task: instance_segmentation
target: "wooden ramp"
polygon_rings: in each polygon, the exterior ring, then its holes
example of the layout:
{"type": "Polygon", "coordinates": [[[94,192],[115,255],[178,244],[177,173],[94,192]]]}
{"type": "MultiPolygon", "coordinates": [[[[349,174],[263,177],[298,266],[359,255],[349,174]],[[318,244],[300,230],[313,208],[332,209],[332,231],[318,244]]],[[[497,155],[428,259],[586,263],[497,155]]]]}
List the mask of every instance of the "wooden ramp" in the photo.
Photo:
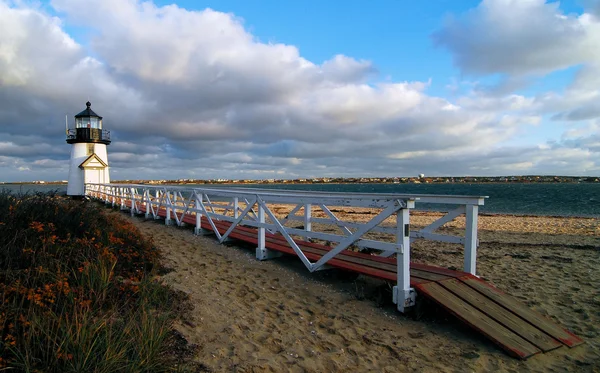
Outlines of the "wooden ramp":
{"type": "MultiPolygon", "coordinates": [[[[511,356],[521,359],[526,359],[540,352],[547,352],[563,346],[572,347],[582,344],[583,340],[541,315],[531,310],[514,298],[473,275],[466,273],[423,264],[411,263],[410,276],[411,286],[416,289],[418,294],[427,297],[435,302],[472,328],[484,335],[503,349],[511,356]]],[[[393,282],[397,281],[396,272],[397,266],[395,258],[387,258],[345,250],[327,262],[330,266],[393,282]]],[[[282,235],[267,232],[265,245],[268,249],[291,255],[297,255],[282,235]]],[[[306,241],[295,241],[310,261],[317,261],[331,249],[327,246],[306,241]]],[[[230,238],[257,245],[258,241],[256,227],[236,226],[230,234],[230,238]]],[[[213,221],[220,234],[224,234],[232,224],[225,221],[213,221]]],[[[196,215],[185,215],[181,221],[196,226],[196,215]]],[[[212,226],[204,216],[200,224],[203,229],[213,231],[212,226]]],[[[164,209],[158,212],[160,216],[167,216],[164,209]]]]}

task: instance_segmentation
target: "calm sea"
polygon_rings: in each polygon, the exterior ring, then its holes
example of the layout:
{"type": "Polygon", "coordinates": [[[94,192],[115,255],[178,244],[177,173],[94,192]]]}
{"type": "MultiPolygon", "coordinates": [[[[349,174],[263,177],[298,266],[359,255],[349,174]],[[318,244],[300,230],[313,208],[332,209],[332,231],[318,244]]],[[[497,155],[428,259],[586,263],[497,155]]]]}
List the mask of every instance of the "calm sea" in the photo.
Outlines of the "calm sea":
{"type": "MultiPolygon", "coordinates": [[[[293,189],[337,192],[388,193],[429,194],[444,194],[489,196],[479,211],[486,213],[495,213],[529,215],[548,215],[565,216],[600,217],[600,183],[557,183],[553,184],[529,183],[501,183],[479,184],[447,183],[445,184],[268,184],[244,185],[250,188],[293,189]]],[[[66,192],[66,185],[29,185],[0,185],[0,190],[5,189],[18,193],[55,191],[66,192]]],[[[444,206],[419,204],[420,209],[444,209],[444,206]]]]}

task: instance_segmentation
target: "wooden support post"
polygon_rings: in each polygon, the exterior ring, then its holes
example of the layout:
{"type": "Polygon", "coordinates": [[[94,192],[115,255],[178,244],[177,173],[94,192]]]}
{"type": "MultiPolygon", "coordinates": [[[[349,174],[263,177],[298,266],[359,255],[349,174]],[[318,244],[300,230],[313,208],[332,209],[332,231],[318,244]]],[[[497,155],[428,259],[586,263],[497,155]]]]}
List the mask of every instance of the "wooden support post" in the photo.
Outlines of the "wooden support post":
{"type": "Polygon", "coordinates": [[[400,249],[397,253],[397,284],[393,289],[393,302],[397,305],[397,309],[401,312],[405,312],[406,309],[414,305],[416,295],[414,290],[410,286],[410,236],[409,209],[404,208],[397,211],[397,225],[396,242],[400,249]]]}
{"type": "Polygon", "coordinates": [[[478,240],[477,234],[478,228],[478,205],[466,205],[466,212],[465,243],[464,250],[464,271],[476,276],[476,264],[478,240]]]}

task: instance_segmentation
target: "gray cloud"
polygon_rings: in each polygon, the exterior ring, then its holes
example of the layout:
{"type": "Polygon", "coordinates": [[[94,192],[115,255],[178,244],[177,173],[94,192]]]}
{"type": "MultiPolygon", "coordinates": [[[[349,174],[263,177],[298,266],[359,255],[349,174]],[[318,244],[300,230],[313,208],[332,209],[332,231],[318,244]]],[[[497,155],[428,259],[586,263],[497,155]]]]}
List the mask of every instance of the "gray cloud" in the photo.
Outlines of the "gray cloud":
{"type": "Polygon", "coordinates": [[[598,0],[584,0],[582,1],[586,8],[589,13],[600,19],[600,1],[598,0]]]}

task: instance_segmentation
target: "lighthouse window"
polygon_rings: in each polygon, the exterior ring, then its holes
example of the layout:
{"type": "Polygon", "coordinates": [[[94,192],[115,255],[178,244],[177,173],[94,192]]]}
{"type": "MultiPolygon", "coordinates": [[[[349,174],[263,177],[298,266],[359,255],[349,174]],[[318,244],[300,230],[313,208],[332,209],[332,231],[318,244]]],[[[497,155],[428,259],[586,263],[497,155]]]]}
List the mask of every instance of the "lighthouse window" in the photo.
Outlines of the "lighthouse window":
{"type": "Polygon", "coordinates": [[[81,118],[76,118],[76,128],[101,128],[101,122],[102,121],[97,118],[91,117],[85,117],[81,118]]]}
{"type": "Polygon", "coordinates": [[[87,145],[87,155],[90,155],[94,153],[94,144],[92,143],[88,144],[87,145]]]}

